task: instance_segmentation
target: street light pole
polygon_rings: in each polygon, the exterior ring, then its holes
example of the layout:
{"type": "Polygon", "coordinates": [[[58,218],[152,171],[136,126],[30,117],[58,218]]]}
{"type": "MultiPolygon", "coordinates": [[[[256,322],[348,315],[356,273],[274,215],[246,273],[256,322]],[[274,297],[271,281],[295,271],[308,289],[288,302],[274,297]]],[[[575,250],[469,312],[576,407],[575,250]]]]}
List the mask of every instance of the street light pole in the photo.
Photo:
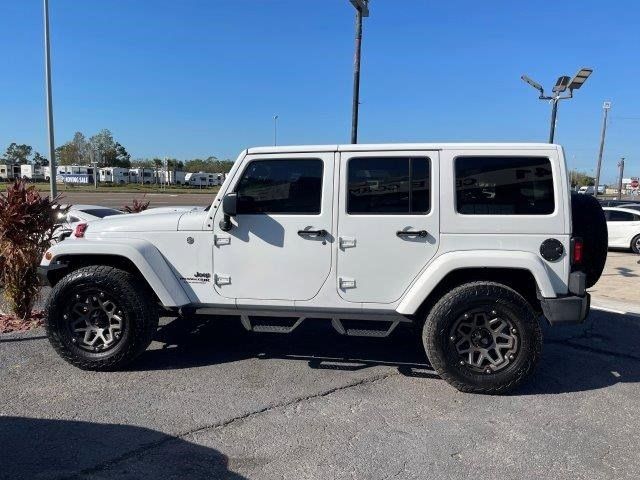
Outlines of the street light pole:
{"type": "Polygon", "coordinates": [[[539,100],[551,100],[552,106],[549,139],[549,143],[554,143],[558,104],[561,100],[573,98],[573,92],[581,87],[591,74],[593,70],[589,68],[581,68],[573,78],[566,76],[560,76],[557,80],[555,86],[553,87],[551,96],[545,96],[543,87],[541,85],[525,75],[521,75],[521,79],[537,90],[539,91],[539,100]],[[563,96],[561,94],[568,89],[570,94],[563,96]]]}
{"type": "Polygon", "coordinates": [[[278,115],[274,115],[273,119],[274,121],[274,146],[277,146],[277,125],[278,115]]]}
{"type": "Polygon", "coordinates": [[[608,112],[611,107],[611,102],[603,102],[603,120],[599,150],[596,172],[595,181],[596,188],[595,191],[595,196],[599,195],[598,194],[598,189],[600,178],[601,167],[604,148],[606,132],[608,116],[608,112]]]}
{"type": "Polygon", "coordinates": [[[618,200],[622,200],[622,186],[624,171],[625,158],[623,156],[620,161],[621,162],[618,162],[619,171],[618,188],[618,200]]]}
{"type": "Polygon", "coordinates": [[[368,0],[350,0],[356,10],[356,23],[354,64],[353,88],[351,141],[352,145],[357,143],[358,133],[359,105],[360,71],[362,34],[362,18],[369,16],[368,4],[368,0]]]}
{"type": "Polygon", "coordinates": [[[50,189],[51,199],[55,198],[57,191],[57,187],[56,183],[57,175],[55,152],[53,114],[52,97],[51,76],[50,53],[49,24],[48,0],[43,0],[44,18],[45,63],[46,98],[49,153],[50,177],[50,189]]]}
{"type": "Polygon", "coordinates": [[[550,129],[549,142],[547,142],[551,144],[554,143],[555,130],[557,113],[559,98],[554,98],[552,101],[552,107],[551,120],[550,129]]]}

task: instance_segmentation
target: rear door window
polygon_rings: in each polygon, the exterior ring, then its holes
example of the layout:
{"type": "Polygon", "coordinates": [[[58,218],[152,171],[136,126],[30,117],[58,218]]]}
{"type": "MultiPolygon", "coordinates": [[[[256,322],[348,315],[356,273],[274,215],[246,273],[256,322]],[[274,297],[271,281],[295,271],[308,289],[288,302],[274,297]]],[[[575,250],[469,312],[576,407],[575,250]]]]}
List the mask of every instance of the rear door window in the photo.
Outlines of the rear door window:
{"type": "Polygon", "coordinates": [[[350,159],[348,165],[348,184],[347,213],[352,214],[427,214],[430,210],[430,164],[428,158],[420,157],[360,157],[350,159]]]}
{"type": "Polygon", "coordinates": [[[467,215],[547,215],[553,213],[555,208],[553,174],[550,159],[545,157],[483,156],[462,156],[455,159],[456,199],[456,212],[467,215]]]}

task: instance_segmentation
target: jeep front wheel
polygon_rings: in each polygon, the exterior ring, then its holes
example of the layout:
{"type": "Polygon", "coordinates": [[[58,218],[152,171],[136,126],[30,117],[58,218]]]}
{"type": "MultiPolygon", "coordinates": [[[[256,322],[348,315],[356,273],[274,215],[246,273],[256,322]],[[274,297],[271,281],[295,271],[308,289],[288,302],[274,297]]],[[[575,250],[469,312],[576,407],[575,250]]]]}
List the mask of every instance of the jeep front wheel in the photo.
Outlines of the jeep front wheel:
{"type": "Polygon", "coordinates": [[[525,299],[514,290],[504,285],[491,282],[473,282],[455,288],[436,303],[426,319],[422,334],[424,346],[431,365],[442,378],[459,390],[465,392],[492,394],[505,393],[522,383],[533,371],[540,355],[542,344],[542,336],[539,324],[533,309],[525,299]]]}
{"type": "Polygon", "coordinates": [[[122,368],[146,349],[152,340],[158,324],[158,311],[146,284],[128,272],[107,266],[94,265],[78,269],[67,275],[53,288],[45,308],[46,316],[45,325],[49,341],[62,358],[81,369],[92,370],[114,370],[122,368]]]}

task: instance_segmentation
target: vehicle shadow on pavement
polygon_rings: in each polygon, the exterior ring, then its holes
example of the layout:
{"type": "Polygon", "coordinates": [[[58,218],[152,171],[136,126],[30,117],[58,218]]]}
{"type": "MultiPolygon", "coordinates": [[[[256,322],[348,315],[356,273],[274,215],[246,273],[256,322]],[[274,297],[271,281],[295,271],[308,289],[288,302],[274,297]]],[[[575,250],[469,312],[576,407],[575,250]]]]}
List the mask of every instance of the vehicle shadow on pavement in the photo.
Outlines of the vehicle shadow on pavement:
{"type": "Polygon", "coordinates": [[[159,349],[150,349],[130,367],[134,370],[181,369],[220,363],[232,362],[252,358],[266,359],[273,358],[307,362],[310,368],[355,371],[377,366],[395,366],[403,375],[434,377],[435,373],[428,364],[426,357],[409,327],[400,327],[387,338],[369,338],[345,336],[337,333],[326,319],[307,319],[291,334],[257,333],[245,331],[237,317],[216,317],[188,321],[178,318],[160,327],[154,339],[164,345],[159,349]]]}
{"type": "MultiPolygon", "coordinates": [[[[403,375],[411,377],[438,378],[430,366],[415,333],[408,327],[400,327],[387,338],[372,338],[350,337],[337,334],[326,320],[308,320],[289,335],[246,332],[236,317],[217,317],[212,319],[186,321],[178,318],[160,327],[155,338],[163,346],[146,351],[129,369],[138,370],[183,369],[255,358],[262,359],[281,359],[306,362],[310,368],[352,371],[379,366],[392,366],[403,375]]],[[[545,344],[539,367],[530,381],[515,391],[512,395],[555,394],[602,389],[616,384],[640,382],[640,318],[616,313],[592,310],[587,322],[580,326],[544,328],[545,344]]]]}
{"type": "Polygon", "coordinates": [[[46,479],[117,478],[121,479],[158,478],[220,479],[241,480],[245,478],[228,470],[228,458],[217,450],[199,445],[153,430],[134,426],[73,421],[68,421],[15,417],[0,417],[0,444],[2,451],[0,458],[0,479],[46,479]]]}

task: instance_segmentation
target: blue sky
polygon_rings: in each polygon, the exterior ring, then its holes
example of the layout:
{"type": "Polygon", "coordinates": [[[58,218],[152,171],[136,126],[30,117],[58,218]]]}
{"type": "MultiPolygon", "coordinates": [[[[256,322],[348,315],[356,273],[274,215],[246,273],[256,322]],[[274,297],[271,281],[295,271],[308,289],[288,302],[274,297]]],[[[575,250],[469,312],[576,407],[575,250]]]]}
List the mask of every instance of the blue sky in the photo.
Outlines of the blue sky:
{"type": "MultiPolygon", "coordinates": [[[[107,127],[134,157],[169,156],[183,158],[212,155],[233,158],[246,147],[273,143],[273,114],[279,114],[279,144],[348,143],[350,129],[354,15],[349,0],[153,0],[50,0],[56,143],[65,143],[78,129],[88,135],[107,127]]],[[[371,17],[365,20],[362,67],[360,142],[442,141],[546,141],[550,106],[536,98],[536,92],[518,79],[524,72],[550,88],[560,74],[573,75],[581,65],[594,68],[594,74],[576,96],[560,105],[556,141],[566,146],[570,166],[590,171],[596,163],[603,100],[613,101],[605,157],[604,180],[612,181],[619,156],[627,157],[627,173],[640,176],[640,97],[638,93],[640,33],[640,3],[631,0],[563,2],[371,0],[371,17]]],[[[42,44],[42,2],[38,0],[0,0],[0,149],[11,142],[28,143],[46,154],[46,141],[42,44]]]]}

